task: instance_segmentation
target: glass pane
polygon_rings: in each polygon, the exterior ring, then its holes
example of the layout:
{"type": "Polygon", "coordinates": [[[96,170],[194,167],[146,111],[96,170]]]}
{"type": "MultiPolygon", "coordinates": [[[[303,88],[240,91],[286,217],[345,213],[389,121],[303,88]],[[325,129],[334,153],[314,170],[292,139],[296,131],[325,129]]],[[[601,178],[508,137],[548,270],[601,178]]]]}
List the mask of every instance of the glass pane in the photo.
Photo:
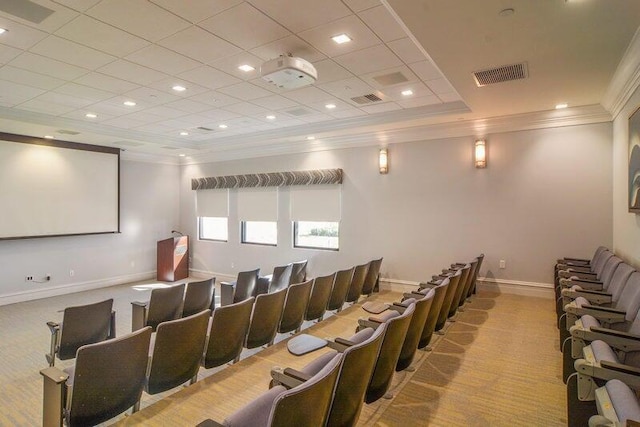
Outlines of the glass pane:
{"type": "Polygon", "coordinates": [[[243,233],[242,243],[253,243],[273,245],[277,245],[277,223],[268,221],[242,221],[243,233]]]}
{"type": "Polygon", "coordinates": [[[295,226],[294,247],[300,247],[337,250],[339,247],[339,222],[322,222],[298,221],[295,226]]]}
{"type": "Polygon", "coordinates": [[[200,217],[200,239],[207,240],[211,240],[228,241],[228,219],[225,217],[200,217]]]}

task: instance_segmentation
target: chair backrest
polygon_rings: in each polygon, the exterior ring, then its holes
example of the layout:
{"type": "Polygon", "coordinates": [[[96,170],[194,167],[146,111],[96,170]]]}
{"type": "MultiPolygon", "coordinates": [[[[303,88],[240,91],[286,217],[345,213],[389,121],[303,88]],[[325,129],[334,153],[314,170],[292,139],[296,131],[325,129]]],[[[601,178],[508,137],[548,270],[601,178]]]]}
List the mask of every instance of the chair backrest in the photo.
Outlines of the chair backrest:
{"type": "Polygon", "coordinates": [[[458,307],[463,306],[466,300],[470,293],[471,289],[475,282],[475,278],[477,274],[478,260],[477,258],[469,262],[470,268],[465,286],[464,286],[462,294],[458,302],[458,307]]]}
{"type": "Polygon", "coordinates": [[[616,309],[624,310],[626,312],[625,317],[625,321],[632,322],[640,308],[640,272],[634,271],[629,277],[620,296],[620,298],[614,305],[616,309]]]}
{"type": "Polygon", "coordinates": [[[340,310],[344,304],[349,287],[351,283],[351,279],[353,275],[354,268],[350,268],[350,269],[338,271],[335,278],[334,284],[327,308],[327,310],[340,310]]]}
{"type": "Polygon", "coordinates": [[[146,322],[145,326],[151,326],[155,332],[158,325],[162,322],[176,319],[181,317],[181,309],[183,304],[185,285],[181,284],[171,286],[164,288],[157,288],[152,290],[148,308],[146,322]]]}
{"type": "Polygon", "coordinates": [[[591,266],[591,270],[596,274],[599,280],[601,279],[601,274],[607,261],[612,257],[614,256],[613,252],[609,251],[610,250],[606,250],[601,253],[601,254],[596,261],[594,265],[591,266]]]}
{"type": "Polygon", "coordinates": [[[350,285],[346,298],[346,302],[353,302],[357,301],[362,293],[364,283],[369,267],[369,263],[359,265],[354,268],[354,271],[350,285]]]}
{"type": "Polygon", "coordinates": [[[59,359],[63,360],[75,358],[78,348],[84,345],[96,343],[106,340],[110,334],[113,299],[109,299],[101,302],[81,306],[69,307],[64,310],[61,335],[59,345],[58,355],[59,359]]]}
{"type": "Polygon", "coordinates": [[[304,320],[304,315],[306,311],[310,296],[313,283],[313,280],[309,280],[302,283],[290,285],[287,290],[287,294],[280,324],[278,328],[278,332],[283,333],[294,331],[299,329],[304,320]]]}
{"type": "Polygon", "coordinates": [[[256,297],[252,312],[250,324],[245,344],[245,347],[250,349],[271,343],[276,335],[282,314],[286,295],[288,289],[281,289],[278,291],[267,294],[261,294],[256,297]]]}
{"type": "Polygon", "coordinates": [[[255,296],[260,268],[250,271],[239,272],[237,278],[235,288],[233,301],[234,303],[238,302],[243,301],[251,297],[255,296]]]}
{"type": "Polygon", "coordinates": [[[602,255],[602,253],[608,250],[605,246],[599,246],[594,253],[594,254],[591,260],[590,265],[594,265],[598,257],[602,255]]]}
{"type": "MultiPolygon", "coordinates": [[[[406,335],[396,367],[396,371],[400,371],[405,369],[411,365],[419,344],[426,322],[429,313],[433,303],[433,299],[435,295],[435,291],[431,289],[420,299],[415,300],[415,310],[411,318],[411,321],[408,329],[406,335]]],[[[408,307],[410,299],[402,303],[408,307]]]]}
{"type": "Polygon", "coordinates": [[[452,275],[448,277],[449,283],[443,304],[441,308],[435,330],[437,331],[441,329],[445,326],[454,297],[462,276],[462,272],[463,271],[459,270],[452,275]]]}
{"type": "Polygon", "coordinates": [[[293,265],[289,264],[284,266],[278,266],[274,267],[272,277],[269,286],[268,292],[275,292],[287,288],[291,280],[293,265]]]}
{"type": "Polygon", "coordinates": [[[623,262],[618,256],[613,256],[608,259],[603,268],[602,272],[600,276],[600,280],[602,281],[604,290],[608,290],[611,283],[611,280],[615,272],[619,266],[623,262]]]}
{"type": "MultiPolygon", "coordinates": [[[[421,349],[429,345],[437,323],[442,307],[446,293],[449,286],[449,279],[445,278],[440,284],[433,288],[434,294],[433,301],[426,320],[425,325],[417,347],[421,349]]],[[[431,289],[425,289],[423,293],[426,295],[431,289]]]]}
{"type": "Polygon", "coordinates": [[[215,282],[215,278],[205,280],[196,282],[191,282],[187,284],[184,299],[184,303],[182,313],[182,317],[187,317],[207,309],[214,310],[215,291],[214,286],[215,282]]]}
{"type": "Polygon", "coordinates": [[[472,281],[471,286],[470,286],[467,294],[467,298],[469,298],[474,294],[476,293],[476,289],[477,281],[484,257],[484,253],[481,253],[477,258],[478,262],[476,268],[472,281]]]}
{"type": "Polygon", "coordinates": [[[361,293],[365,295],[371,295],[374,291],[376,285],[378,281],[379,273],[383,259],[384,258],[381,258],[370,261],[369,266],[365,280],[362,289],[361,293]]]}
{"type": "Polygon", "coordinates": [[[327,276],[317,277],[313,280],[313,285],[311,294],[305,315],[305,320],[311,320],[322,319],[326,309],[331,293],[336,275],[335,273],[327,276]]]}
{"type": "Polygon", "coordinates": [[[621,263],[615,271],[610,281],[609,288],[608,286],[607,290],[612,296],[612,301],[616,303],[619,299],[627,283],[629,277],[635,270],[633,267],[625,263],[621,263]]]}
{"type": "Polygon", "coordinates": [[[337,354],[323,369],[307,381],[300,385],[284,392],[275,399],[268,425],[274,427],[309,427],[324,426],[326,422],[336,383],[343,359],[342,354],[337,354]]]}
{"type": "Polygon", "coordinates": [[[467,280],[470,278],[470,273],[471,265],[467,263],[465,266],[459,269],[461,271],[461,275],[453,297],[453,301],[452,302],[449,310],[448,317],[452,317],[456,313],[459,306],[460,299],[467,284],[467,280]]]}
{"type": "Polygon", "coordinates": [[[216,308],[213,312],[210,322],[208,335],[208,339],[203,360],[203,365],[206,369],[218,366],[236,359],[241,353],[249,325],[254,299],[255,298],[251,297],[243,301],[222,307],[216,308]]]}
{"type": "Polygon", "coordinates": [[[306,272],[308,260],[304,260],[292,263],[292,272],[290,280],[290,284],[302,283],[302,282],[306,281],[306,276],[307,276],[306,272]]]}
{"type": "Polygon", "coordinates": [[[211,311],[207,309],[188,317],[161,323],[157,328],[155,339],[152,343],[151,362],[146,388],[148,394],[156,394],[178,386],[192,379],[197,375],[205,345],[207,329],[211,311]]]}
{"type": "Polygon", "coordinates": [[[81,347],[78,351],[73,377],[71,404],[66,413],[67,422],[69,426],[95,425],[110,419],[125,411],[136,404],[140,399],[145,384],[150,340],[152,331],[149,326],[124,336],[102,342],[81,347]]]}

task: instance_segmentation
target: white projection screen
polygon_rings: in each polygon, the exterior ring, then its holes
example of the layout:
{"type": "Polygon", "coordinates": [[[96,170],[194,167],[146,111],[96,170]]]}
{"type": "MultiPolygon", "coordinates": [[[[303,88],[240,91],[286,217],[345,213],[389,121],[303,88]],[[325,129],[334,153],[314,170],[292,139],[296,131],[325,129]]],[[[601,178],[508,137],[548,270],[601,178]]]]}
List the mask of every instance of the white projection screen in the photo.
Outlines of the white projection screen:
{"type": "Polygon", "coordinates": [[[108,233],[119,233],[119,149],[0,133],[0,239],[10,239],[108,233]]]}

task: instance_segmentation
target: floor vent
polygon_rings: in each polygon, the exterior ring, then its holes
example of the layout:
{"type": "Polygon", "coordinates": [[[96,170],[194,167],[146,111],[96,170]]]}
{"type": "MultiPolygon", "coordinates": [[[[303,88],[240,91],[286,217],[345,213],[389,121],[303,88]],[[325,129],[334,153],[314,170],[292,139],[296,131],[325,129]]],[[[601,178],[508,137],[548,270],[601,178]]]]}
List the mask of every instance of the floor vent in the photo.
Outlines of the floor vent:
{"type": "Polygon", "coordinates": [[[369,94],[352,98],[350,99],[358,104],[368,104],[376,102],[382,101],[382,98],[374,94],[369,94]]]}
{"type": "Polygon", "coordinates": [[[484,70],[472,73],[477,86],[481,87],[493,84],[516,80],[528,78],[528,71],[526,62],[517,64],[503,66],[491,69],[484,70]]]}

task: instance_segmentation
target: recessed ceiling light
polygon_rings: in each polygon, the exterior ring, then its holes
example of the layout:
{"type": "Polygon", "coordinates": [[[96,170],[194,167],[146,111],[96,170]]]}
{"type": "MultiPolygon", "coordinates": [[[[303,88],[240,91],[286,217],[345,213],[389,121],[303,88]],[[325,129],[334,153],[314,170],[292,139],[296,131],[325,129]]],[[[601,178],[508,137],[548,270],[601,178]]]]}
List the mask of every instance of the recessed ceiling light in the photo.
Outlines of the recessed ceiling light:
{"type": "Polygon", "coordinates": [[[400,93],[404,96],[409,96],[413,95],[414,92],[412,90],[408,89],[409,90],[404,90],[400,93]]]}
{"type": "Polygon", "coordinates": [[[126,106],[131,106],[129,107],[136,106],[136,102],[132,101],[126,101],[122,103],[126,106]]]}
{"type": "Polygon", "coordinates": [[[332,37],[332,40],[338,44],[341,44],[349,42],[352,40],[349,36],[343,33],[332,37]]]}
{"type": "Polygon", "coordinates": [[[241,65],[237,68],[244,72],[248,72],[256,70],[255,69],[255,68],[247,64],[242,64],[244,65],[241,65]]]}
{"type": "Polygon", "coordinates": [[[180,85],[176,85],[172,87],[173,90],[178,92],[182,92],[186,90],[186,87],[180,85]]]}
{"type": "Polygon", "coordinates": [[[44,135],[44,138],[47,139],[54,139],[54,136],[50,135],[44,135]]]}
{"type": "Polygon", "coordinates": [[[87,113],[86,112],[85,117],[90,118],[96,118],[98,117],[97,114],[93,113],[87,113]]]}
{"type": "Polygon", "coordinates": [[[189,133],[185,131],[181,131],[180,134],[182,136],[188,136],[189,134],[189,133]]]}
{"type": "Polygon", "coordinates": [[[313,136],[308,136],[306,139],[310,141],[313,140],[315,140],[315,137],[313,136]]]}
{"type": "Polygon", "coordinates": [[[5,28],[0,28],[0,34],[2,34],[8,31],[9,30],[3,29],[5,28]]]}
{"type": "Polygon", "coordinates": [[[555,109],[563,109],[568,107],[568,104],[566,103],[560,103],[555,106],[555,109]]]}
{"type": "Polygon", "coordinates": [[[327,104],[326,103],[325,108],[330,109],[334,109],[337,107],[335,106],[337,105],[333,104],[329,103],[331,104],[327,104]]]}
{"type": "Polygon", "coordinates": [[[228,128],[228,125],[224,124],[220,124],[218,127],[221,129],[225,129],[228,128]]]}
{"type": "Polygon", "coordinates": [[[179,154],[180,157],[184,157],[187,155],[180,153],[182,154],[179,154]]]}
{"type": "Polygon", "coordinates": [[[276,116],[274,115],[268,115],[267,114],[266,119],[271,120],[275,120],[276,118],[276,116]]]}

